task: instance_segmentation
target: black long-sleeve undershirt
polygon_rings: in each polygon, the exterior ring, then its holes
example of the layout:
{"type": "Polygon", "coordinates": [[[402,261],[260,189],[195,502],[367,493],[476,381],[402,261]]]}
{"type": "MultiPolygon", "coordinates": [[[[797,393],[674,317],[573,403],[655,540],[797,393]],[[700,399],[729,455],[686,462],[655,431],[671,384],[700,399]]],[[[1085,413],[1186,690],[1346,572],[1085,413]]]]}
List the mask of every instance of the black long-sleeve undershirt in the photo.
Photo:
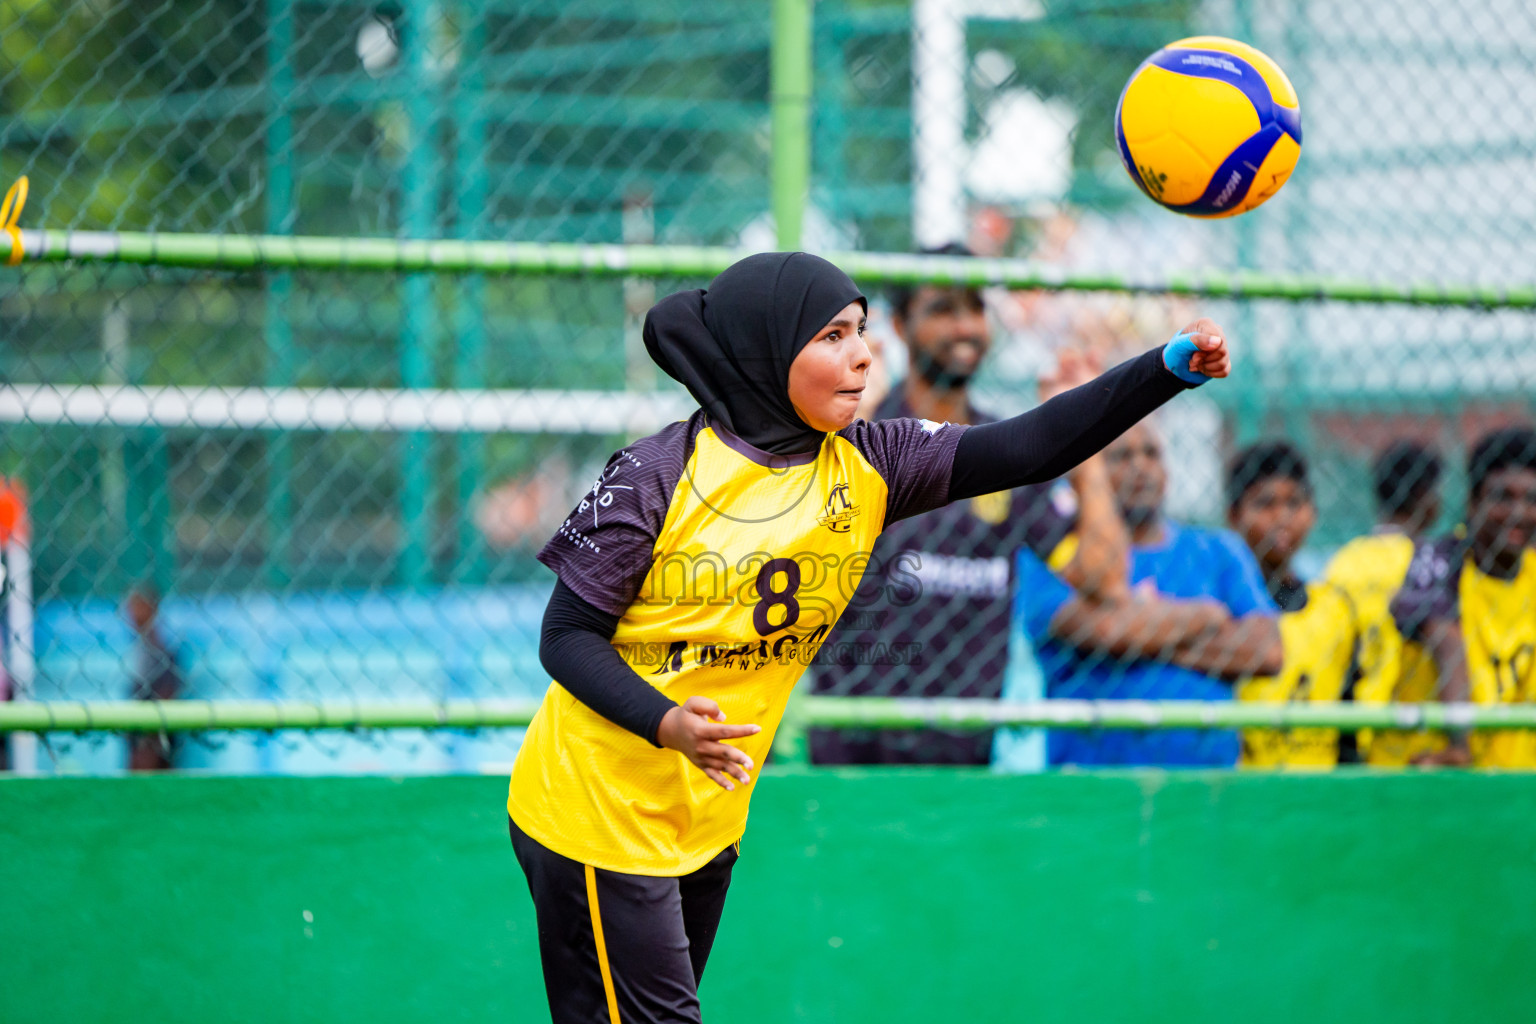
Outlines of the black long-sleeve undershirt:
{"type": "Polygon", "coordinates": [[[577,699],[602,716],[655,744],[661,719],[676,704],[638,675],[610,643],[620,618],[595,607],[571,590],[563,581],[557,581],[542,622],[539,655],[544,669],[577,699]]]}
{"type": "Polygon", "coordinates": [[[1064,393],[1017,417],[968,428],[959,440],[951,472],[949,500],[953,501],[1055,479],[1092,456],[1137,422],[1189,386],[1164,366],[1161,347],[1124,362],[1088,383],[1064,393]]]}
{"type": "MultiPolygon", "coordinates": [[[[1088,383],[1065,393],[1018,417],[968,428],[959,440],[952,468],[948,498],[952,501],[1053,479],[1096,453],[1143,417],[1189,386],[1164,367],[1161,347],[1120,365],[1088,383]]],[[[676,704],[635,672],[610,642],[621,617],[598,609],[558,579],[541,627],[540,660],[546,671],[577,699],[602,716],[656,745],[660,721],[676,704]]]]}

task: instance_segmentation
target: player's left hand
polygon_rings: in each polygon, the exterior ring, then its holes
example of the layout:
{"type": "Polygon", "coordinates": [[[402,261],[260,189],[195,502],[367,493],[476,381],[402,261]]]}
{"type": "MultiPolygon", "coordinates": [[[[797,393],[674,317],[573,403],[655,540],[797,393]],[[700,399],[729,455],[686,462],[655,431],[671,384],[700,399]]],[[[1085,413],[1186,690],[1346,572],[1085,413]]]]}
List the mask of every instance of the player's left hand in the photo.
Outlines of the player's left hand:
{"type": "Polygon", "coordinates": [[[726,716],[714,699],[696,695],[687,699],[683,705],[671,708],[662,719],[656,739],[658,745],[679,751],[718,786],[728,791],[734,790],[736,782],[748,785],[751,781],[748,771],[756,767],[748,754],[724,741],[756,735],[762,729],[756,724],[724,725],[726,716]]]}
{"type": "Polygon", "coordinates": [[[1206,379],[1227,377],[1231,371],[1231,359],[1223,331],[1215,322],[1207,318],[1201,318],[1186,326],[1164,349],[1165,364],[1174,373],[1190,383],[1203,383],[1206,379]]]}

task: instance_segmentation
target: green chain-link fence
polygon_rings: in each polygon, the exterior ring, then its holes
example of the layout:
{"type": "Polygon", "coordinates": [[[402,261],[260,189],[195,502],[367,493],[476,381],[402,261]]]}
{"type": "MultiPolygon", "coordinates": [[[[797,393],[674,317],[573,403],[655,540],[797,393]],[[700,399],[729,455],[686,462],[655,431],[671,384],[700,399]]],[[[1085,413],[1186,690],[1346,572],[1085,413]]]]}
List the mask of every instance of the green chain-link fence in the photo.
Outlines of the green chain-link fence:
{"type": "MultiPolygon", "coordinates": [[[[31,176],[26,229],[678,246],[836,251],[876,299],[884,373],[900,396],[912,340],[895,330],[884,288],[942,276],[852,256],[965,242],[976,254],[1029,260],[985,272],[990,355],[969,388],[974,405],[999,416],[1027,408],[1065,349],[1107,358],[1160,342],[1198,311],[1224,324],[1240,354],[1238,378],[1181,401],[1161,425],[1168,464],[1167,514],[1205,527],[1225,525],[1224,463],[1239,446],[1283,435],[1308,457],[1318,522],[1295,560],[1305,576],[1377,519],[1370,466],[1391,441],[1417,440],[1443,457],[1441,532],[1466,518],[1465,449],[1490,428],[1529,420],[1533,382],[1531,161],[1536,145],[1523,113],[1536,97],[1536,16],[1515,5],[1036,2],[706,2],[113,3],[58,0],[0,4],[0,177],[31,176]],[[1157,46],[1194,33],[1238,36],[1277,58],[1301,93],[1305,146],[1296,177],[1263,210],[1223,223],[1181,219],[1146,202],[1118,164],[1110,120],[1128,73],[1157,46]],[[1003,288],[1065,279],[1108,294],[1003,288]]],[[[614,448],[690,410],[684,395],[649,364],[638,334],[645,308],[670,289],[701,285],[727,255],[643,249],[633,265],[604,250],[435,272],[385,251],[386,272],[337,270],[317,257],[266,267],[201,238],[202,257],[33,262],[0,273],[0,473],[26,492],[34,642],[9,641],[11,688],[35,699],[114,700],[144,689],[156,659],[124,621],[124,597],[136,588],[163,594],[163,629],[179,651],[180,697],[265,700],[534,699],[546,686],[535,634],[550,578],[533,557],[614,448]]],[[[978,507],[923,580],[937,603],[913,629],[937,656],[921,667],[864,666],[820,686],[829,693],[994,697],[1023,659],[1007,625],[1018,545],[978,507]]],[[[244,739],[176,754],[183,762],[271,768],[476,765],[509,758],[515,737],[409,736],[388,741],[244,739]]],[[[41,762],[101,768],[124,760],[119,742],[55,736],[41,762]]],[[[1518,659],[1513,694],[1536,697],[1531,665],[1518,659]]],[[[29,231],[34,260],[65,244],[29,231]]],[[[75,236],[81,253],[110,237],[75,236]]]]}

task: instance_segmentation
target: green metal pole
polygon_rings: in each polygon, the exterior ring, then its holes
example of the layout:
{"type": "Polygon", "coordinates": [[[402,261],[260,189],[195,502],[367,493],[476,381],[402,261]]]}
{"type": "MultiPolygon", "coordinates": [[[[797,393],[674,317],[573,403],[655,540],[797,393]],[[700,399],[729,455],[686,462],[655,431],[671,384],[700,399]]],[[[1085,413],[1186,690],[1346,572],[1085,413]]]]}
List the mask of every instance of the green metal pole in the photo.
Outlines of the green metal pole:
{"type": "MultiPolygon", "coordinates": [[[[414,0],[406,5],[402,28],[402,50],[411,88],[407,105],[410,130],[403,200],[405,233],[417,239],[436,235],[437,180],[437,92],[430,51],[434,32],[439,31],[437,5],[429,0],[414,0]]],[[[399,560],[398,583],[413,589],[428,584],[431,573],[431,489],[433,463],[430,434],[410,433],[400,439],[401,488],[399,510],[403,531],[399,560]]],[[[410,274],[404,280],[404,314],[400,342],[400,375],[403,388],[431,387],[432,381],[432,352],[437,319],[433,283],[428,275],[410,274]]]]}
{"type": "Polygon", "coordinates": [[[847,81],[843,34],[832,27],[839,23],[844,9],[844,0],[821,0],[822,30],[814,34],[815,80],[821,86],[813,97],[813,164],[817,164],[818,195],[827,216],[835,223],[841,219],[846,187],[845,164],[845,141],[847,134],[847,81]]]}
{"type": "MultiPolygon", "coordinates": [[[[124,442],[126,533],[130,540],[124,549],[121,565],[129,584],[148,582],[164,594],[175,581],[171,501],[168,492],[169,473],[166,428],[158,426],[145,426],[129,430],[124,442]]],[[[130,352],[128,380],[130,384],[147,383],[152,355],[141,346],[130,352]]]]}
{"type": "MultiPolygon", "coordinates": [[[[477,4],[461,3],[460,75],[454,101],[457,220],[460,238],[473,239],[480,235],[487,213],[488,193],[487,116],[483,106],[483,52],[485,30],[484,17],[477,4]]],[[[485,387],[486,285],[483,275],[473,274],[460,279],[455,290],[455,321],[457,337],[454,368],[454,386],[462,388],[485,387]]],[[[483,547],[470,510],[476,491],[483,483],[486,444],[484,435],[463,435],[457,441],[458,554],[453,578],[459,582],[480,579],[483,547]]]]}
{"type": "Polygon", "coordinates": [[[771,166],[772,205],[779,249],[794,250],[800,247],[805,204],[807,200],[810,176],[809,106],[811,97],[812,39],[812,0],[773,0],[773,35],[771,58],[772,159],[771,166]]]}
{"type": "MultiPolygon", "coordinates": [[[[295,228],[293,138],[289,104],[295,84],[291,57],[294,33],[292,0],[268,0],[267,80],[268,84],[268,124],[266,136],[266,231],[272,235],[291,234],[295,228]]],[[[292,532],[292,438],[279,431],[268,435],[265,520],[268,533],[264,556],[264,577],[269,585],[280,589],[290,581],[289,562],[292,532]]],[[[268,273],[264,318],[266,353],[265,383],[273,388],[295,384],[293,329],[290,314],[293,298],[293,276],[285,271],[268,273]]]]}
{"type": "MultiPolygon", "coordinates": [[[[107,263],[234,270],[286,268],[420,274],[447,273],[583,277],[711,277],[732,264],[741,255],[735,248],[655,245],[644,246],[341,237],[303,237],[35,230],[24,229],[25,263],[56,262],[107,263]]],[[[1201,270],[1130,277],[1102,272],[1075,273],[1021,259],[993,259],[873,252],[829,252],[824,255],[856,280],[873,284],[936,284],[981,287],[1200,296],[1218,299],[1264,299],[1450,307],[1478,310],[1536,310],[1536,282],[1508,286],[1425,281],[1397,283],[1309,275],[1201,270]]],[[[0,258],[9,253],[9,240],[0,236],[0,258]]],[[[0,281],[8,270],[0,265],[0,281]]]]}
{"type": "MultiPolygon", "coordinates": [[[[983,730],[998,727],[1040,727],[1074,729],[1149,729],[1334,728],[1350,731],[1368,728],[1429,729],[1530,729],[1536,726],[1536,704],[1403,704],[1369,705],[1354,702],[1280,703],[1191,701],[1103,701],[1057,700],[1018,702],[967,699],[811,697],[799,702],[792,728],[820,727],[880,729],[941,728],[959,730],[983,730]]],[[[480,728],[526,726],[540,706],[537,699],[451,699],[395,701],[342,700],[326,701],[57,701],[0,703],[0,732],[128,731],[137,732],[195,732],[229,730],[397,728],[480,728]]]]}
{"type": "MultiPolygon", "coordinates": [[[[812,0],[774,0],[772,10],[771,76],[772,142],[771,180],[772,208],[780,251],[799,250],[802,246],[802,227],[809,191],[811,170],[810,107],[812,92],[812,0]]],[[[777,745],[778,756],[790,763],[805,763],[809,755],[803,729],[796,726],[799,703],[805,699],[803,687],[796,687],[785,712],[791,725],[777,745]]]]}
{"type": "MultiPolygon", "coordinates": [[[[778,248],[783,252],[802,248],[802,231],[805,208],[808,201],[811,171],[810,108],[812,93],[812,0],[774,0],[771,54],[772,157],[771,170],[772,201],[778,248]]],[[[799,705],[805,698],[806,687],[796,687],[785,710],[790,726],[776,745],[776,754],[787,763],[807,763],[808,751],[804,730],[796,725],[799,705]]]]}

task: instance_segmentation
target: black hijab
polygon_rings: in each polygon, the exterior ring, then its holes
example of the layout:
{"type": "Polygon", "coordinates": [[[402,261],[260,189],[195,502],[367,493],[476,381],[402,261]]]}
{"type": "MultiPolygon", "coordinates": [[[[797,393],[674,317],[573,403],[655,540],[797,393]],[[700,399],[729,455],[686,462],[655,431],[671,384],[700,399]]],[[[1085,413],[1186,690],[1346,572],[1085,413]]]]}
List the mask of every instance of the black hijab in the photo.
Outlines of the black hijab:
{"type": "Polygon", "coordinates": [[[674,293],[658,302],[647,314],[643,334],[649,355],[670,376],[683,384],[712,419],[755,447],[775,454],[788,455],[817,449],[824,437],[798,417],[788,396],[789,367],[802,348],[848,304],[858,301],[867,309],[867,301],[849,277],[828,261],[805,252],[758,254],[739,261],[718,275],[707,288],[674,293]]]}

